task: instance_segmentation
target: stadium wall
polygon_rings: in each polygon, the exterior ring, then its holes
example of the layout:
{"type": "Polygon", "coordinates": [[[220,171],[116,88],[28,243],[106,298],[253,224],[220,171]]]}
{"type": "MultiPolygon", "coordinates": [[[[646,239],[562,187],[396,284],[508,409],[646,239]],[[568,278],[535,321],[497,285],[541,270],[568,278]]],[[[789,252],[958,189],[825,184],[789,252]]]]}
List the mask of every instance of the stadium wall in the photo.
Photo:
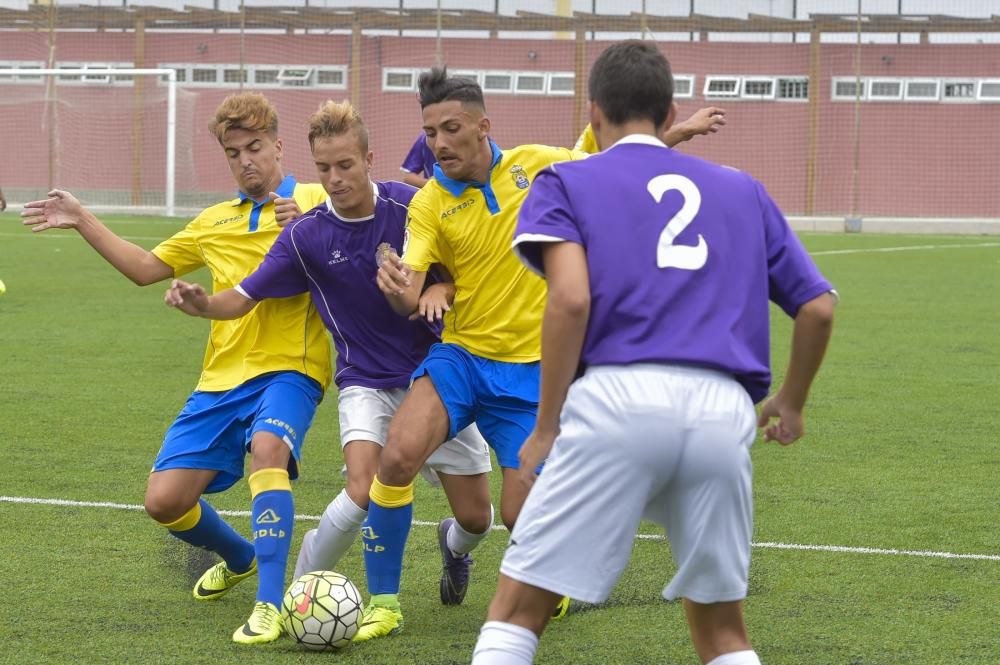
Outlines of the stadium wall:
{"type": "MultiPolygon", "coordinates": [[[[855,103],[832,100],[831,78],[854,76],[856,48],[848,44],[822,44],[819,80],[810,81],[810,96],[819,94],[815,128],[810,124],[810,102],[707,99],[702,95],[706,75],[809,76],[810,44],[711,42],[666,42],[661,45],[677,74],[695,74],[694,97],[677,101],[681,118],[710,103],[728,110],[728,126],[719,134],[682,145],[684,151],[745,170],[764,182],[783,209],[792,214],[842,215],[852,212],[855,182],[859,215],[889,217],[1000,218],[1000,193],[995,174],[1000,147],[1000,103],[860,102],[858,174],[855,178],[855,103]],[[816,174],[812,210],[807,202],[810,132],[815,130],[816,174]]],[[[138,55],[135,33],[58,32],[59,62],[123,62],[151,68],[166,63],[239,63],[242,48],[245,63],[351,65],[351,35],[246,34],[207,33],[146,33],[138,55]]],[[[363,37],[360,46],[360,84],[355,93],[371,130],[376,179],[397,178],[399,163],[420,131],[420,112],[413,93],[382,91],[382,67],[424,68],[435,64],[435,39],[384,35],[363,37]]],[[[127,183],[136,168],[133,158],[134,113],[109,114],[111,107],[130,104],[136,92],[88,86],[58,94],[74,100],[80,114],[73,131],[60,131],[57,158],[65,181],[56,185],[99,189],[127,183]]],[[[1000,44],[873,44],[861,48],[862,77],[1000,78],[1000,44]]],[[[0,134],[17,167],[5,167],[0,181],[6,189],[45,187],[49,164],[39,118],[45,118],[44,86],[0,85],[0,134]]],[[[190,143],[178,152],[177,190],[219,193],[232,191],[232,183],[224,158],[206,128],[215,106],[235,88],[182,87],[179,138],[190,143]]],[[[501,146],[532,142],[569,146],[584,118],[573,117],[581,108],[572,96],[496,95],[486,97],[496,139],[501,146]]],[[[573,40],[496,40],[443,39],[441,60],[454,69],[573,72],[576,67],[577,43],[573,40]]],[[[280,111],[286,170],[308,181],[313,170],[304,133],[309,114],[326,98],[352,98],[351,80],[345,90],[264,89],[280,111]]],[[[0,43],[0,61],[46,61],[49,43],[43,33],[5,33],[0,43]]],[[[141,156],[142,187],[154,189],[162,183],[163,158],[154,148],[141,156]]],[[[150,109],[143,113],[143,132],[160,131],[163,110],[150,109]]],[[[585,42],[586,71],[608,42],[585,42]]]]}

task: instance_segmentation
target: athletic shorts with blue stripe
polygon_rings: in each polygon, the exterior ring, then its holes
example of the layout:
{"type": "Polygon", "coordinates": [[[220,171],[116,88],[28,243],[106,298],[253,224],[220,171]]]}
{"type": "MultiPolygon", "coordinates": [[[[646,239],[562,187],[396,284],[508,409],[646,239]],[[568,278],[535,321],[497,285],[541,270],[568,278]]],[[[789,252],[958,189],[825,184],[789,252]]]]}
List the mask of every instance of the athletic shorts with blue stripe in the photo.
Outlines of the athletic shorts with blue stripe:
{"type": "Polygon", "coordinates": [[[215,470],[219,472],[206,489],[206,493],[222,492],[232,486],[243,476],[245,455],[249,450],[252,437],[256,432],[270,432],[281,438],[290,448],[289,477],[297,478],[303,440],[324,393],[318,382],[298,372],[284,371],[260,375],[228,391],[214,392],[196,391],[190,396],[181,412],[168,430],[153,467],[154,472],[178,468],[215,470]]]}
{"type": "Polygon", "coordinates": [[[425,375],[429,376],[449,415],[449,440],[466,427],[475,422],[484,438],[494,450],[501,468],[519,468],[518,453],[523,443],[534,428],[537,412],[540,385],[540,362],[512,363],[493,360],[474,355],[456,344],[438,343],[431,347],[427,356],[412,375],[413,380],[425,375]]]}

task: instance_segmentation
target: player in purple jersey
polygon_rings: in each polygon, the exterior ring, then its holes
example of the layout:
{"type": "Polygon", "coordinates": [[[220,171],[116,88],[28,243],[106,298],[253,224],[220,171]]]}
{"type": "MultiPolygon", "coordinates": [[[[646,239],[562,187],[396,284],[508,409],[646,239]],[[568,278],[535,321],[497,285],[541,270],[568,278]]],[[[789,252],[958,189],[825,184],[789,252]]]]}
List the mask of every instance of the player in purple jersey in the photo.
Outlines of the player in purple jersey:
{"type": "Polygon", "coordinates": [[[433,175],[433,167],[437,160],[427,144],[425,135],[422,131],[406,156],[400,168],[403,181],[418,188],[422,187],[433,175]]]}
{"type": "Polygon", "coordinates": [[[761,185],[747,175],[669,150],[658,138],[674,116],[670,66],[652,42],[628,41],[609,47],[596,61],[590,76],[591,119],[602,153],[583,161],[554,164],[538,175],[520,212],[514,245],[524,263],[547,278],[548,296],[543,325],[541,397],[536,427],[520,451],[522,478],[534,483],[510,538],[496,592],[474,652],[473,665],[530,664],[553,607],[563,595],[594,603],[606,599],[627,563],[639,521],[645,517],[664,526],[678,570],[662,594],[668,599],[682,597],[693,643],[700,661],[712,665],[758,665],[743,619],[742,599],[746,596],[752,516],[750,447],[760,424],[766,439],[789,445],[803,434],[802,412],[809,387],[821,363],[831,333],[835,295],[761,185]],[[783,385],[755,417],[753,404],[764,398],[770,386],[768,298],[794,318],[791,355],[783,385]],[[545,471],[535,479],[533,468],[547,456],[545,471]]]}
{"type": "MultiPolygon", "coordinates": [[[[434,284],[422,295],[419,309],[422,316],[402,317],[393,311],[371,277],[386,254],[402,252],[407,206],[416,189],[400,182],[371,182],[370,177],[373,155],[368,148],[368,132],[358,112],[348,103],[327,102],[311,119],[309,138],[320,181],[331,198],[286,226],[256,271],[236,287],[208,297],[200,286],[176,280],[165,296],[166,303],[192,315],[215,319],[237,318],[249,312],[262,300],[308,292],[334,340],[337,353],[335,381],[339,390],[340,429],[347,472],[347,487],[328,505],[318,528],[306,533],[296,567],[296,575],[319,569],[332,569],[355,539],[367,514],[369,492],[392,415],[401,403],[412,374],[437,338],[450,284],[434,284]]],[[[485,442],[474,426],[460,432],[427,461],[443,485],[455,516],[441,523],[438,539],[446,566],[441,582],[442,600],[460,603],[465,594],[446,594],[456,575],[467,584],[471,550],[489,533],[493,516],[486,474],[491,467],[485,442]]]]}

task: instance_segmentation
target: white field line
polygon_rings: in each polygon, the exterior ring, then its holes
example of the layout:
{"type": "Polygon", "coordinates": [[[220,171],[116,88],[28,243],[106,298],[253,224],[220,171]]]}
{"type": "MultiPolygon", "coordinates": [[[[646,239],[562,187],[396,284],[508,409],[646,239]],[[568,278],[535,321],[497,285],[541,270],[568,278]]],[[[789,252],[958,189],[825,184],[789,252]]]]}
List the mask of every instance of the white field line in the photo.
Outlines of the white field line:
{"type": "MultiPolygon", "coordinates": [[[[986,242],[982,243],[963,243],[898,246],[888,247],[830,250],[810,252],[811,256],[821,256],[872,253],[884,253],[908,251],[921,251],[960,248],[977,248],[1000,247],[1000,242],[986,242]]],[[[22,237],[35,236],[50,239],[80,239],[79,234],[59,230],[33,234],[29,231],[18,233],[0,232],[0,237],[22,237]]],[[[165,240],[166,236],[153,237],[149,236],[137,236],[123,235],[122,238],[127,240],[158,241],[165,240]]]]}
{"type": "MultiPolygon", "coordinates": [[[[767,542],[751,543],[754,548],[861,554],[898,555],[928,558],[963,559],[994,561],[1000,561],[1000,555],[978,554],[967,554],[944,552],[839,546],[829,545],[811,545],[767,542]]],[[[0,503],[47,505],[66,507],[99,508],[118,510],[141,511],[144,507],[140,505],[105,502],[93,502],[43,498],[0,496],[0,503]]],[[[250,517],[250,511],[241,511],[219,510],[220,515],[232,517],[250,517]]],[[[635,538],[639,540],[658,541],[665,540],[664,536],[652,534],[638,534],[635,538]]],[[[318,522],[321,516],[296,514],[296,521],[318,522]]],[[[424,527],[436,527],[438,523],[414,519],[413,525],[424,527]]],[[[493,525],[495,530],[506,531],[504,525],[493,525]]]]}
{"type": "Polygon", "coordinates": [[[933,245],[920,245],[872,248],[867,248],[832,250],[810,252],[810,256],[823,256],[849,254],[872,253],[880,253],[910,251],[961,248],[1000,247],[1000,242],[987,242],[985,243],[964,243],[933,245]]]}

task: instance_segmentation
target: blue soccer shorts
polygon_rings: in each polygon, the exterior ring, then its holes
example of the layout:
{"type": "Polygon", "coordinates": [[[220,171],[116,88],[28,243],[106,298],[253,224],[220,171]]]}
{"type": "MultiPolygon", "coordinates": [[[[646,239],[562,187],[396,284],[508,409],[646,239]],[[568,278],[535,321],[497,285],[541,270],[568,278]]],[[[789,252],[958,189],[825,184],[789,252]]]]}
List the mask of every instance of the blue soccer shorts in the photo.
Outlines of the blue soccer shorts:
{"type": "Polygon", "coordinates": [[[290,448],[291,456],[288,469],[290,478],[296,479],[304,437],[324,392],[318,382],[298,372],[286,371],[265,374],[254,378],[228,391],[214,392],[195,391],[167,432],[153,467],[154,472],[177,468],[217,470],[217,474],[206,489],[206,493],[222,492],[235,484],[244,474],[245,455],[250,449],[251,439],[256,432],[270,432],[281,438],[290,448]]]}
{"type": "Polygon", "coordinates": [[[449,415],[449,439],[474,422],[487,442],[494,450],[501,468],[519,468],[518,452],[533,429],[536,421],[540,383],[540,362],[510,363],[479,357],[454,344],[438,343],[431,347],[427,356],[412,375],[413,380],[425,375],[429,376],[449,415]]]}

